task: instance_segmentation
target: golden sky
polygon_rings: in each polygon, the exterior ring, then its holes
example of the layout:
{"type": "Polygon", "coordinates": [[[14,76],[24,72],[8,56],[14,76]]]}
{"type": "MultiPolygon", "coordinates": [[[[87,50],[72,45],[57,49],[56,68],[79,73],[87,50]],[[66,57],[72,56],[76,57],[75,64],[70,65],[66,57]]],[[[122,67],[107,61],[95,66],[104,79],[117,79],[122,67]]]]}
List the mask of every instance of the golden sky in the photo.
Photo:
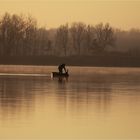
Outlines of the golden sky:
{"type": "Polygon", "coordinates": [[[101,22],[105,23],[108,22],[114,27],[121,28],[121,29],[140,28],[140,0],[0,0],[0,15],[3,15],[5,12],[23,14],[27,15],[29,14],[33,16],[33,17],[37,19],[39,25],[44,26],[48,28],[57,27],[62,24],[76,22],[83,22],[87,24],[97,24],[101,22]]]}

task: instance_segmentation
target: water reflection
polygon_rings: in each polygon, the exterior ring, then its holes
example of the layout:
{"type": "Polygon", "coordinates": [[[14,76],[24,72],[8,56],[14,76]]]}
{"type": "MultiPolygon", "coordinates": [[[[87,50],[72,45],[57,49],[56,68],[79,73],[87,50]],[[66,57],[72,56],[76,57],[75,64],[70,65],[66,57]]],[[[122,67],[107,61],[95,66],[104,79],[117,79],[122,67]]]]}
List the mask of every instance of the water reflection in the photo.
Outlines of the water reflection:
{"type": "Polygon", "coordinates": [[[60,83],[65,84],[63,83],[68,82],[68,77],[59,77],[57,78],[59,83],[62,84],[60,83]]]}
{"type": "MultiPolygon", "coordinates": [[[[51,79],[47,77],[15,77],[17,76],[11,77],[1,77],[0,80],[0,106],[2,112],[4,112],[0,115],[4,115],[4,117],[8,116],[8,112],[12,113],[10,114],[15,114],[20,113],[22,108],[26,109],[28,113],[29,112],[34,109],[35,101],[39,99],[40,103],[42,98],[46,98],[48,96],[53,96],[52,100],[53,99],[55,99],[55,104],[59,105],[60,104],[65,104],[64,106],[68,105],[70,107],[65,109],[73,110],[73,108],[78,108],[76,109],[82,110],[82,108],[87,108],[92,106],[92,107],[96,108],[96,111],[103,112],[108,110],[108,112],[111,105],[110,105],[114,96],[114,92],[117,87],[117,94],[123,94],[127,93],[128,95],[128,90],[133,92],[134,91],[136,92],[132,95],[137,94],[137,91],[140,91],[139,86],[138,86],[140,82],[138,78],[136,76],[137,80],[137,84],[134,80],[129,77],[125,77],[102,75],[95,75],[91,77],[93,78],[89,77],[75,78],[74,77],[67,79],[69,78],[62,77],[64,78],[57,78],[51,79]]],[[[136,98],[137,100],[137,96],[135,96],[136,98]]]]}
{"type": "MultiPolygon", "coordinates": [[[[56,124],[60,124],[60,118],[62,118],[62,127],[65,123],[69,125],[69,122],[73,122],[72,118],[73,119],[77,119],[80,124],[84,121],[90,125],[90,127],[86,126],[87,130],[89,129],[95,131],[90,134],[91,137],[94,137],[93,133],[97,135],[95,128],[94,123],[99,124],[101,130],[104,129],[104,119],[100,119],[106,117],[110,119],[111,124],[117,125],[115,116],[119,115],[118,119],[119,123],[126,121],[131,122],[131,119],[138,118],[132,112],[134,112],[139,116],[140,116],[139,108],[140,104],[140,86],[140,74],[114,74],[107,73],[109,74],[94,73],[94,69],[87,74],[82,73],[73,71],[74,74],[67,78],[57,78],[51,79],[51,77],[40,77],[12,76],[0,76],[0,123],[6,124],[9,119],[8,125],[10,126],[11,120],[15,121],[14,124],[20,124],[23,119],[28,128],[27,120],[29,120],[32,125],[30,126],[33,130],[38,128],[34,126],[36,122],[37,122],[43,125],[44,122],[53,124],[54,120],[56,124]],[[131,112],[129,115],[128,116],[128,112],[131,112]],[[66,117],[68,120],[67,122],[66,117]]],[[[67,133],[73,132],[73,128],[77,130],[79,128],[73,124],[67,133]]],[[[45,125],[43,129],[50,130],[49,125],[45,125]]],[[[118,126],[117,131],[121,130],[122,126],[118,126]]],[[[84,130],[86,136],[88,136],[89,132],[84,130]]],[[[133,123],[138,127],[137,122],[133,123]]],[[[43,135],[47,134],[44,131],[43,135]]],[[[111,131],[110,127],[107,129],[111,131]]],[[[115,129],[113,133],[116,133],[115,129]]],[[[133,137],[135,134],[133,131],[133,137]]],[[[0,131],[2,128],[0,126],[0,131]]],[[[105,132],[100,132],[103,134],[105,132]]],[[[133,124],[129,124],[130,126],[133,124]]],[[[121,135],[121,131],[119,134],[121,135]]],[[[42,128],[42,126],[39,127],[42,128]]],[[[135,128],[135,126],[132,127],[135,128]]]]}
{"type": "Polygon", "coordinates": [[[77,108],[78,110],[82,110],[82,108],[89,109],[87,108],[91,108],[94,110],[90,113],[97,112],[102,112],[106,111],[110,108],[111,96],[112,92],[111,94],[112,89],[111,84],[113,83],[108,83],[103,80],[104,79],[100,79],[97,77],[92,77],[91,80],[89,76],[87,79],[83,79],[85,78],[83,77],[80,79],[72,81],[69,85],[69,87],[71,90],[69,97],[69,102],[71,107],[73,108],[77,108]]]}
{"type": "MultiPolygon", "coordinates": [[[[22,80],[14,78],[1,78],[0,81],[0,103],[1,113],[1,117],[5,118],[9,117],[10,114],[16,115],[20,113],[22,108],[24,108],[26,107],[27,112],[30,112],[31,106],[30,107],[30,102],[33,102],[33,94],[30,94],[30,91],[32,86],[31,84],[32,82],[22,80]]],[[[12,117],[11,115],[10,117],[12,117]]]]}

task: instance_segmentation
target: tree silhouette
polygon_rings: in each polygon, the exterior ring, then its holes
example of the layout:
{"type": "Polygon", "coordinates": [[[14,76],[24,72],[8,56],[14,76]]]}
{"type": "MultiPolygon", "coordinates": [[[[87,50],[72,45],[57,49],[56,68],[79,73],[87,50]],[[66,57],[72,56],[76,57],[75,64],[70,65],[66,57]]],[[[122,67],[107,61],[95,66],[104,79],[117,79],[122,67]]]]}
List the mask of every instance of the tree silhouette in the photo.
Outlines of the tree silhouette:
{"type": "Polygon", "coordinates": [[[68,24],[64,25],[62,25],[57,29],[56,36],[56,45],[63,49],[64,49],[64,53],[65,57],[67,54],[68,40],[68,24]]]}
{"type": "Polygon", "coordinates": [[[92,25],[88,25],[86,29],[85,39],[85,43],[86,49],[88,54],[90,54],[93,47],[93,46],[95,39],[95,29],[92,25]]]}
{"type": "Polygon", "coordinates": [[[107,46],[113,46],[115,41],[115,38],[113,28],[111,27],[110,26],[108,23],[104,25],[102,24],[104,23],[101,23],[95,26],[95,39],[93,43],[93,47],[94,51],[99,52],[100,52],[104,51],[107,46]]]}
{"type": "Polygon", "coordinates": [[[86,30],[86,25],[83,23],[73,23],[70,29],[72,41],[73,42],[73,46],[76,50],[79,56],[81,53],[81,49],[85,34],[86,30]]]}

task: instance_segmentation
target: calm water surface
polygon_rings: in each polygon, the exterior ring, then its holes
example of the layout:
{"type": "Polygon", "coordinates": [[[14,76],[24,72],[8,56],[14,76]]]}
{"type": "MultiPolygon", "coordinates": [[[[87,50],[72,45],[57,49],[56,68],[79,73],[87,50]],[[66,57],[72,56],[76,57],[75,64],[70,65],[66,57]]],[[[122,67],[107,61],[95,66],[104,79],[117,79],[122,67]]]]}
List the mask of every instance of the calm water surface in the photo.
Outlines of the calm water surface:
{"type": "Polygon", "coordinates": [[[58,67],[47,67],[46,76],[23,76],[1,75],[0,78],[0,139],[140,139],[140,68],[120,68],[76,67],[69,67],[70,73],[70,77],[67,79],[51,79],[50,72],[55,70],[58,67]]]}

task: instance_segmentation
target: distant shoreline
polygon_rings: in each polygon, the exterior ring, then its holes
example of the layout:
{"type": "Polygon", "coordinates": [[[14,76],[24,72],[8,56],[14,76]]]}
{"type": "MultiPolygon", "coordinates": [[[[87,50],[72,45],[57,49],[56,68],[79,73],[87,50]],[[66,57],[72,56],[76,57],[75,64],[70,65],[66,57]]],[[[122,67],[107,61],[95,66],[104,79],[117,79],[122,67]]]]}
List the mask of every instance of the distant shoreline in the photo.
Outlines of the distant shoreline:
{"type": "Polygon", "coordinates": [[[140,56],[131,57],[127,56],[107,55],[95,55],[93,56],[69,56],[65,57],[51,56],[28,56],[24,57],[20,56],[8,56],[0,57],[0,65],[27,65],[44,66],[56,66],[62,63],[64,63],[69,66],[81,66],[98,67],[140,67],[140,56]]]}

